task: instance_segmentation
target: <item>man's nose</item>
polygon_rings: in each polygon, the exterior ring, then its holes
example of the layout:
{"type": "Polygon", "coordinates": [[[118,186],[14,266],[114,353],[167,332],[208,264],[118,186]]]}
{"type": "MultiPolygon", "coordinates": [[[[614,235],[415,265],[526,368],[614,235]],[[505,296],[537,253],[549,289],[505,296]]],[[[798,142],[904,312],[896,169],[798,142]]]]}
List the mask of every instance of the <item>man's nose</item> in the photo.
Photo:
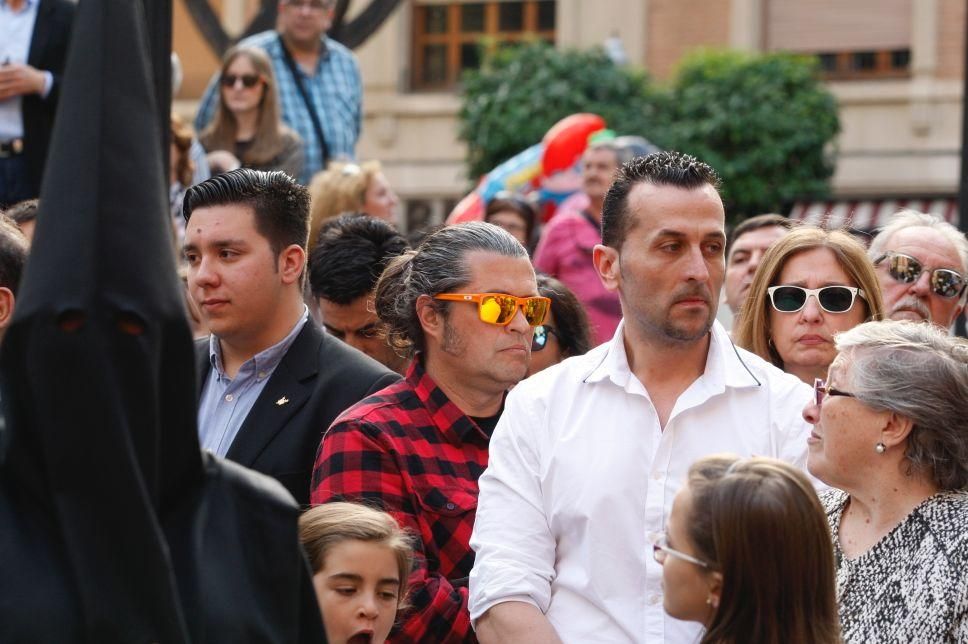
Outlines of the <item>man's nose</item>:
{"type": "Polygon", "coordinates": [[[710,276],[709,269],[706,259],[699,247],[690,250],[686,260],[684,275],[687,280],[691,280],[703,282],[708,281],[710,276]]]}
{"type": "Polygon", "coordinates": [[[912,282],[909,290],[913,293],[920,297],[927,297],[931,291],[930,285],[931,273],[925,269],[914,282],[912,282]]]}

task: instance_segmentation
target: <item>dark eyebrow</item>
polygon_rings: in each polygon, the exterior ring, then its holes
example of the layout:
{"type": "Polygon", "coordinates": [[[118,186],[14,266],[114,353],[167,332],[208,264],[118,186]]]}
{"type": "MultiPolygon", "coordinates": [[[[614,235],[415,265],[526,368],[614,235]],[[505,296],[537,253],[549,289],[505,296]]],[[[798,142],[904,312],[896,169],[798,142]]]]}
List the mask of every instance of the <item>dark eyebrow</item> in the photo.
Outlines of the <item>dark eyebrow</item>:
{"type": "Polygon", "coordinates": [[[377,327],[380,321],[375,321],[354,330],[354,333],[359,333],[373,329],[377,327]]]}

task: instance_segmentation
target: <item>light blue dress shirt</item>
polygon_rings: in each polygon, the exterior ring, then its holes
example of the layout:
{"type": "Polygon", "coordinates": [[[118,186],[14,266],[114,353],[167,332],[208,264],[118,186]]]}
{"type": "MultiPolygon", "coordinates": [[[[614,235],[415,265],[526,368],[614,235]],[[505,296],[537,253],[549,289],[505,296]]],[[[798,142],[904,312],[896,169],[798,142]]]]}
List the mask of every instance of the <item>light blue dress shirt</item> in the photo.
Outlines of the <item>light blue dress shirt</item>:
{"type": "Polygon", "coordinates": [[[209,348],[212,367],[208,374],[201,398],[198,415],[198,424],[201,447],[220,457],[226,456],[242,425],[272,374],[309,319],[308,308],[304,308],[304,313],[289,334],[278,343],[261,352],[242,364],[235,378],[230,379],[224,372],[219,341],[215,335],[211,335],[209,348]]]}

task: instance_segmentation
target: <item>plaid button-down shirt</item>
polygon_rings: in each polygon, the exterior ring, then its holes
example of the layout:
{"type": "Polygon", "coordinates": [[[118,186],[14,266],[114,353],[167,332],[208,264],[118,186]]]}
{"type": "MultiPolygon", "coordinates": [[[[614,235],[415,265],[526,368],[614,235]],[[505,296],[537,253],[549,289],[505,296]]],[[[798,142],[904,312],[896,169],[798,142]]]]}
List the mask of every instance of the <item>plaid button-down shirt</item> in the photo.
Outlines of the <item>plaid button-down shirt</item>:
{"type": "Polygon", "coordinates": [[[479,477],[487,466],[489,437],[454,404],[425,372],[418,358],[412,361],[406,379],[386,388],[347,410],[335,421],[323,439],[313,471],[311,501],[314,505],[336,500],[376,501],[418,538],[409,601],[412,608],[403,615],[389,640],[395,643],[441,643],[477,641],[469,622],[467,581],[474,561],[474,552],[468,547],[476,513],[479,477]]]}
{"type": "MultiPolygon", "coordinates": [[[[356,143],[360,133],[362,92],[361,78],[356,59],[348,48],[323,35],[323,49],[314,74],[308,76],[297,64],[297,69],[318,115],[331,159],[354,159],[356,143]]],[[[313,175],[322,169],[322,149],[314,130],[312,120],[285,59],[278,32],[273,30],[259,33],[241,41],[240,45],[260,48],[266,51],[272,63],[279,98],[282,119],[299,134],[304,144],[305,162],[300,182],[307,185],[313,175]]],[[[217,105],[219,73],[215,73],[200,102],[194,126],[200,132],[211,122],[217,105]]]]}

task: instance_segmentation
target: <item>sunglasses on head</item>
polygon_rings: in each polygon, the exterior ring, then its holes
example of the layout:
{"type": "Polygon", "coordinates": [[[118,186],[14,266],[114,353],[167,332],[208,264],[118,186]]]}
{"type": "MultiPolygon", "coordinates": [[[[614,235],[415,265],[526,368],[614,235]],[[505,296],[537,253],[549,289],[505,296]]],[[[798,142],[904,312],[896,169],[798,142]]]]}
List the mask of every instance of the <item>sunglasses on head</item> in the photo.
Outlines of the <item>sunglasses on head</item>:
{"type": "Polygon", "coordinates": [[[822,309],[829,313],[845,313],[851,309],[857,295],[866,300],[863,290],[855,287],[839,286],[828,286],[817,289],[809,289],[797,286],[787,285],[768,287],[767,291],[773,307],[777,312],[792,313],[797,312],[804,308],[809,297],[814,296],[822,309]]]}
{"type": "Polygon", "coordinates": [[[252,88],[259,82],[261,78],[259,75],[251,74],[233,75],[235,74],[224,74],[221,79],[221,83],[224,87],[231,88],[235,87],[238,80],[240,80],[245,88],[252,88]]]}
{"type": "Polygon", "coordinates": [[[535,327],[532,339],[532,352],[537,352],[542,350],[547,346],[549,337],[552,335],[559,338],[560,342],[560,337],[555,329],[549,325],[543,324],[535,327]]]}
{"type": "Polygon", "coordinates": [[[486,323],[503,326],[510,324],[519,308],[530,326],[536,327],[543,324],[550,306],[550,298],[537,296],[529,297],[517,297],[509,294],[495,293],[466,294],[460,293],[445,293],[434,296],[436,300],[463,302],[473,302],[478,304],[478,312],[480,320],[486,323]]]}
{"type": "MultiPolygon", "coordinates": [[[[920,261],[913,257],[903,254],[891,252],[886,252],[874,261],[874,265],[880,265],[885,259],[889,260],[887,266],[889,275],[898,282],[907,283],[915,283],[926,269],[920,261]]],[[[930,271],[930,287],[933,292],[943,298],[956,298],[965,290],[966,278],[954,270],[939,268],[930,271]]]]}

